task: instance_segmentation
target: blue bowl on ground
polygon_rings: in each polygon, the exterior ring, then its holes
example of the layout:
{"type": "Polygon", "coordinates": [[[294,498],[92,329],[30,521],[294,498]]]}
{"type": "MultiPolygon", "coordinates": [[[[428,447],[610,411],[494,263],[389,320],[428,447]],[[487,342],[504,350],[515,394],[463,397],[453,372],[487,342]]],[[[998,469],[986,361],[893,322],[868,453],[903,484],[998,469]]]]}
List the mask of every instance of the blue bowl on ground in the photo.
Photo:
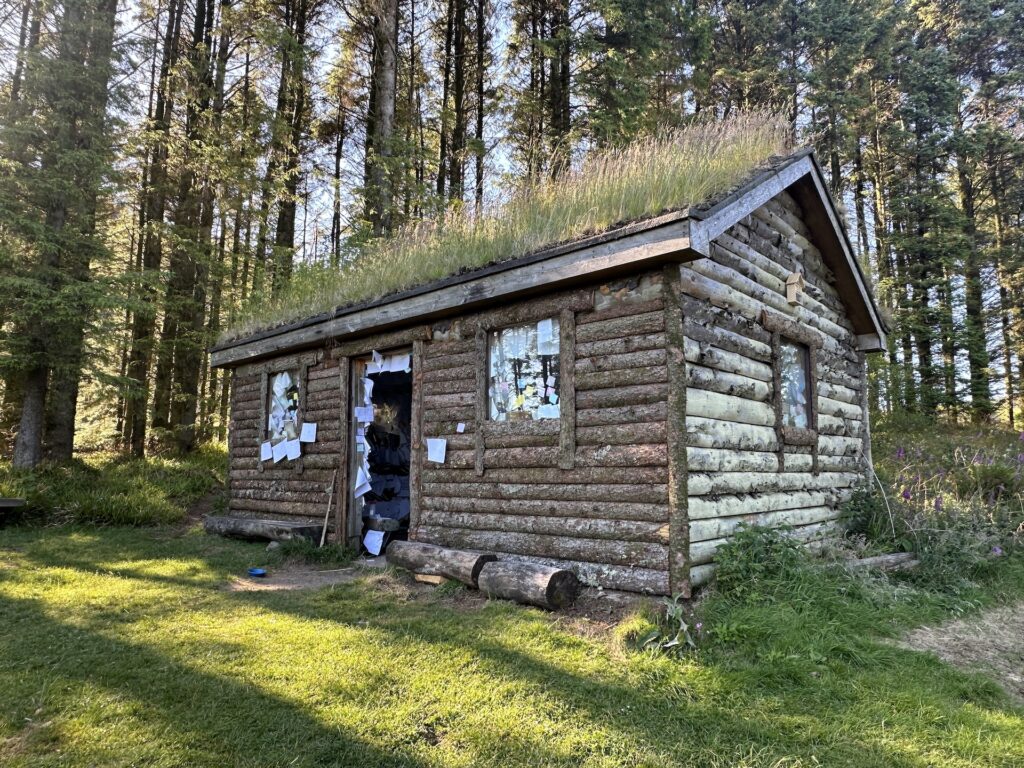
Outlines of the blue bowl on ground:
{"type": "Polygon", "coordinates": [[[248,574],[253,577],[265,577],[267,573],[265,569],[259,568],[248,568],[248,574]]]}

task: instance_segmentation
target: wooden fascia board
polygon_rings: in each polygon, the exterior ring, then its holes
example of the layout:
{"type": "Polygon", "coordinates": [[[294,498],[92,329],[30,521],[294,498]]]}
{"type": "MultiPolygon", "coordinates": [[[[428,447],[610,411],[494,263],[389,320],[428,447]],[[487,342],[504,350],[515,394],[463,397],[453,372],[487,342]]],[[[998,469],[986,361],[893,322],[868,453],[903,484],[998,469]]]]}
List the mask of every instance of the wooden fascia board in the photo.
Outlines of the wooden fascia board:
{"type": "Polygon", "coordinates": [[[683,262],[707,256],[707,241],[692,242],[691,219],[674,216],[667,223],[632,233],[619,238],[522,264],[512,261],[507,269],[496,269],[478,277],[467,275],[467,279],[415,295],[396,298],[307,325],[217,348],[210,353],[213,367],[232,367],[260,358],[315,345],[331,338],[343,338],[453,315],[499,301],[505,301],[570,285],[649,268],[671,261],[683,262]]]}
{"type": "Polygon", "coordinates": [[[694,214],[691,236],[695,242],[709,243],[732,226],[805,177],[809,178],[821,202],[845,261],[849,276],[872,324],[872,333],[859,335],[862,351],[880,351],[886,349],[886,331],[846,234],[840,222],[830,194],[827,190],[821,170],[811,152],[798,156],[780,168],[767,174],[704,214],[694,214]]]}

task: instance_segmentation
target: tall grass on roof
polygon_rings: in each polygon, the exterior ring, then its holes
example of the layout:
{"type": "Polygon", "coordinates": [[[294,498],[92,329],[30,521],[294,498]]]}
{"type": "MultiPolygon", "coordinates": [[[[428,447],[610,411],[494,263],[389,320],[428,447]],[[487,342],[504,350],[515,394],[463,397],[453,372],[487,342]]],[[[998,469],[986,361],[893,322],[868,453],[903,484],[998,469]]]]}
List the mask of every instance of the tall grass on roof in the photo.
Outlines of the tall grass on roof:
{"type": "Polygon", "coordinates": [[[339,270],[320,265],[303,265],[296,270],[288,287],[275,297],[254,296],[225,335],[226,340],[344,306],[380,297],[495,262],[515,258],[558,243],[601,232],[620,224],[699,204],[728,191],[758,166],[787,150],[789,134],[785,120],[767,112],[742,112],[722,121],[698,120],[683,128],[664,131],[622,147],[593,151],[578,168],[556,180],[542,180],[515,189],[504,203],[475,218],[467,209],[454,209],[438,221],[411,223],[389,238],[367,244],[353,260],[339,270]]]}

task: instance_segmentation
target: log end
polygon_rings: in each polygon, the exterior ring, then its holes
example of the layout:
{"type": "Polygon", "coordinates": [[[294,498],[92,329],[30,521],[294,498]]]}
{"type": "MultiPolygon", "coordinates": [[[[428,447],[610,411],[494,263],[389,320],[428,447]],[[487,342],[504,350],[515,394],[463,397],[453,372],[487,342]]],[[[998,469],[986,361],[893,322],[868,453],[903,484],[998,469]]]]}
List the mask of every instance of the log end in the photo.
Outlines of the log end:
{"type": "Polygon", "coordinates": [[[570,607],[582,591],[582,584],[572,571],[561,570],[551,576],[547,589],[547,602],[553,609],[560,609],[570,607]]]}

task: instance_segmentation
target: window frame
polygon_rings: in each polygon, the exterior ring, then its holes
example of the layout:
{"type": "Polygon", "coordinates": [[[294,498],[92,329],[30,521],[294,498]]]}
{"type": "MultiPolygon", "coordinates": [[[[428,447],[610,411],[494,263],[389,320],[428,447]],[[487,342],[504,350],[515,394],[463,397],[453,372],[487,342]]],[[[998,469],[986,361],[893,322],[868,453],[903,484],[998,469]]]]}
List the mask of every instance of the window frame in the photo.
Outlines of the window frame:
{"type": "Polygon", "coordinates": [[[777,442],[778,472],[785,472],[786,446],[809,446],[812,459],[812,474],[819,474],[818,425],[818,399],[817,392],[819,351],[822,345],[822,338],[818,332],[799,321],[765,310],[762,315],[762,325],[771,334],[773,401],[777,442]],[[808,428],[784,425],[785,404],[782,389],[781,350],[784,341],[805,347],[807,352],[808,428]]]}
{"type": "MultiPolygon", "coordinates": [[[[269,431],[268,427],[269,383],[272,375],[283,372],[297,372],[299,392],[299,403],[297,411],[297,419],[301,425],[306,408],[308,392],[307,385],[309,368],[317,364],[321,358],[321,352],[293,355],[256,364],[249,370],[260,373],[260,405],[257,447],[257,458],[260,445],[268,440],[269,431]]],[[[304,470],[304,455],[289,464],[289,468],[297,474],[302,474],[304,470]]],[[[257,466],[260,472],[264,471],[266,462],[258,461],[257,466]]]]}
{"type": "MultiPolygon", "coordinates": [[[[492,424],[512,423],[547,422],[558,424],[562,419],[561,396],[562,377],[561,322],[560,313],[553,316],[549,315],[540,318],[536,321],[518,322],[491,328],[486,331],[487,343],[487,377],[488,381],[486,409],[487,421],[492,424]],[[505,419],[496,419],[491,416],[491,399],[490,382],[492,369],[491,365],[492,361],[491,357],[494,347],[492,336],[503,331],[520,328],[527,328],[546,320],[551,320],[559,324],[558,337],[559,348],[557,353],[558,363],[558,380],[559,390],[557,394],[558,400],[558,407],[559,415],[554,418],[547,417],[543,418],[516,419],[510,418],[511,411],[507,412],[505,419]]],[[[538,352],[538,358],[542,356],[538,352]]]]}
{"type": "Polygon", "coordinates": [[[593,299],[585,294],[574,294],[562,297],[561,301],[545,300],[525,304],[481,315],[475,318],[474,344],[476,363],[475,454],[474,469],[478,477],[485,474],[485,451],[488,438],[505,438],[513,436],[551,436],[557,438],[557,467],[564,470],[575,467],[576,427],[574,370],[575,360],[576,310],[592,306],[593,299]],[[488,337],[491,332],[508,327],[538,322],[547,318],[558,318],[559,325],[559,417],[555,419],[492,421],[489,417],[490,350],[488,337]]]}

